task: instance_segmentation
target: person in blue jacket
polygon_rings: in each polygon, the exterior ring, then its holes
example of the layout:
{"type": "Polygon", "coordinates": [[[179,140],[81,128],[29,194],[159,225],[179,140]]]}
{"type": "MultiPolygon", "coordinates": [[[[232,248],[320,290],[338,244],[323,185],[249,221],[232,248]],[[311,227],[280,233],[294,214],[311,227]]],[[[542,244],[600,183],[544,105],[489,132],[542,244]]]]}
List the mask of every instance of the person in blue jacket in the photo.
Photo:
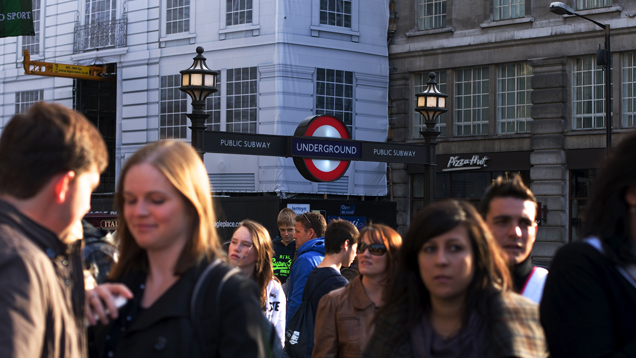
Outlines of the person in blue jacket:
{"type": "Polygon", "coordinates": [[[288,281],[289,283],[287,299],[287,306],[286,323],[288,324],[301,303],[304,287],[308,276],[311,271],[322,262],[325,254],[324,235],[327,226],[325,218],[320,213],[307,212],[297,216],[294,236],[297,249],[296,256],[292,264],[288,281]]]}

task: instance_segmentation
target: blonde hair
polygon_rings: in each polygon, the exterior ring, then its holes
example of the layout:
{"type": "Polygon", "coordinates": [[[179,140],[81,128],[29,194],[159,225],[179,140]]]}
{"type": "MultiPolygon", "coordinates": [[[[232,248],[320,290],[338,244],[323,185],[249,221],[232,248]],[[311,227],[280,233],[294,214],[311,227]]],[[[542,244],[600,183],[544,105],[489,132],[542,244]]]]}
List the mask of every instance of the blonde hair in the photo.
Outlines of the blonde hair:
{"type": "Polygon", "coordinates": [[[109,278],[118,278],[124,274],[133,270],[148,271],[148,263],[146,251],[138,246],[128,227],[124,214],[124,200],[123,196],[125,177],[132,166],[148,163],[162,173],[181,195],[187,209],[191,224],[191,229],[188,235],[189,239],[183,249],[177,261],[174,274],[181,275],[188,269],[204,260],[218,256],[220,245],[215,226],[216,220],[211,197],[211,190],[207,172],[199,156],[191,146],[182,142],[171,140],[163,140],[148,145],[139,150],[127,161],[122,169],[115,198],[117,208],[119,215],[119,228],[117,232],[117,239],[119,243],[120,259],[110,273],[109,278]]]}
{"type": "Polygon", "coordinates": [[[254,267],[254,271],[252,276],[256,282],[259,288],[260,298],[262,308],[265,309],[267,304],[267,286],[272,279],[278,280],[273,273],[272,259],[274,252],[270,236],[266,228],[254,221],[245,219],[241,222],[235,231],[242,227],[246,228],[249,232],[253,244],[253,248],[256,252],[257,259],[254,267]]]}

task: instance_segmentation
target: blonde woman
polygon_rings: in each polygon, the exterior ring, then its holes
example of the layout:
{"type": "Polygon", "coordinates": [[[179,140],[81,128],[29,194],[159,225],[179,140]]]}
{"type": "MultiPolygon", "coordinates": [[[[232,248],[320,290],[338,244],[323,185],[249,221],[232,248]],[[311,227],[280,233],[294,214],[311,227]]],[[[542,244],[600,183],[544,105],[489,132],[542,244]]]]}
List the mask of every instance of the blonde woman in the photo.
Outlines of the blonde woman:
{"type": "MultiPolygon", "coordinates": [[[[92,346],[98,357],[264,357],[267,349],[262,338],[261,312],[256,286],[241,275],[231,276],[224,284],[222,290],[217,290],[220,281],[210,280],[200,294],[204,301],[200,312],[191,313],[191,302],[195,285],[199,276],[217,256],[219,246],[207,172],[198,154],[188,145],[182,142],[169,140],[154,143],[142,148],[127,161],[121,172],[116,199],[119,215],[119,228],[117,236],[121,256],[109,275],[111,282],[124,283],[135,296],[121,308],[113,321],[108,322],[98,299],[88,301],[98,313],[103,324],[95,328],[92,346]]],[[[232,269],[221,263],[218,268],[227,271],[232,269]]],[[[98,297],[105,298],[102,291],[98,297]]]]}
{"type": "Polygon", "coordinates": [[[261,307],[268,319],[274,326],[283,346],[284,342],[286,307],[286,298],[279,280],[274,276],[272,262],[273,250],[271,238],[267,230],[259,223],[249,220],[243,220],[234,232],[230,242],[228,253],[228,264],[238,267],[245,276],[255,281],[258,285],[261,307]]]}

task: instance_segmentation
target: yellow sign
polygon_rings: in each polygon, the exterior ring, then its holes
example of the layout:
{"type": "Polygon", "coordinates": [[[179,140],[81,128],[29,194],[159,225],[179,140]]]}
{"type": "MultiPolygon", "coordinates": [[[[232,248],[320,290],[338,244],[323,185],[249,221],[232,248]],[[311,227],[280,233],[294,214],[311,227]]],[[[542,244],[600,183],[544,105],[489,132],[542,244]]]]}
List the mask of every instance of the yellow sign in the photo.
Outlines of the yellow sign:
{"type": "Polygon", "coordinates": [[[90,67],[88,66],[82,66],[72,65],[60,64],[54,63],[53,67],[51,72],[64,74],[85,75],[89,75],[90,73],[90,67]]]}

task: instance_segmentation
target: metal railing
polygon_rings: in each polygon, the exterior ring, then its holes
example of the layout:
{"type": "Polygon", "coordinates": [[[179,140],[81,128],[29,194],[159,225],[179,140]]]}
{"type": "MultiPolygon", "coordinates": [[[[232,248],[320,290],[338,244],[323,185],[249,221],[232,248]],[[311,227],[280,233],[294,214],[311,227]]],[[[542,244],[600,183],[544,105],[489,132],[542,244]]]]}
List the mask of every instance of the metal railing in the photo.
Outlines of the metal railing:
{"type": "Polygon", "coordinates": [[[125,16],[118,20],[82,25],[77,21],[75,25],[73,53],[79,53],[90,50],[113,47],[116,48],[125,47],[127,39],[127,17],[125,16]]]}

